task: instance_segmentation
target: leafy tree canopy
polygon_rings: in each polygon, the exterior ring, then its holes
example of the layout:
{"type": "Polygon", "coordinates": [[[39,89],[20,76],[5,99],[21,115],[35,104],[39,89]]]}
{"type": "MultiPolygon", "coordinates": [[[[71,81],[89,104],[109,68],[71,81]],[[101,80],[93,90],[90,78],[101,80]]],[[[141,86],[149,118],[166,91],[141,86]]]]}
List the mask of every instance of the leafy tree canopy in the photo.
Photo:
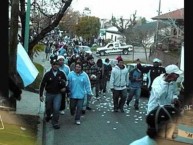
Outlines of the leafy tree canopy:
{"type": "Polygon", "coordinates": [[[80,17],[80,18],[78,22],[75,26],[75,31],[78,36],[81,36],[85,39],[89,39],[94,36],[94,37],[98,36],[100,28],[100,19],[96,17],[92,16],[86,16],[84,17],[80,17]]]}

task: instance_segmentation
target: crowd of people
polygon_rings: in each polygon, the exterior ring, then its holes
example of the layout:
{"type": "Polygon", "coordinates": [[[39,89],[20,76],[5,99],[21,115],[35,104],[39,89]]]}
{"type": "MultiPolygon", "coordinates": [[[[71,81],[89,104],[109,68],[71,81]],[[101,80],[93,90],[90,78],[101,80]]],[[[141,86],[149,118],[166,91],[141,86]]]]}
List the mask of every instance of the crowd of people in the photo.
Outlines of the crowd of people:
{"type": "Polygon", "coordinates": [[[75,124],[80,125],[81,123],[80,116],[85,114],[87,110],[92,110],[91,105],[91,98],[94,97],[98,100],[101,96],[105,96],[107,91],[107,83],[109,83],[109,87],[112,92],[113,96],[112,96],[114,112],[119,112],[124,113],[124,105],[130,106],[134,96],[134,109],[139,110],[140,106],[141,88],[143,81],[143,74],[148,73],[148,85],[149,95],[147,107],[146,121],[148,125],[147,132],[148,137],[144,137],[139,141],[134,142],[134,143],[146,140],[153,141],[162,124],[172,118],[174,114],[177,114],[181,104],[179,97],[180,93],[179,87],[177,85],[177,80],[183,72],[179,69],[177,65],[172,64],[167,66],[164,68],[161,64],[161,60],[157,58],[153,59],[153,66],[142,66],[140,59],[136,60],[136,67],[129,73],[122,57],[120,55],[116,58],[118,63],[112,68],[108,57],[103,61],[100,57],[96,61],[92,55],[86,53],[80,52],[77,45],[73,50],[73,55],[67,61],[64,53],[56,53],[52,52],[50,59],[51,66],[50,70],[46,72],[40,86],[40,100],[43,101],[43,93],[45,88],[46,94],[45,100],[46,110],[46,121],[52,120],[52,124],[55,129],[59,129],[59,118],[60,114],[64,114],[66,99],[69,99],[70,113],[74,118],[75,124]],[[159,117],[165,115],[165,119],[159,117]]]}
{"type": "Polygon", "coordinates": [[[65,59],[66,59],[64,54],[56,53],[53,52],[50,56],[50,61],[51,67],[44,75],[40,87],[40,102],[45,100],[46,112],[45,121],[48,122],[52,119],[52,124],[55,129],[60,129],[59,122],[59,118],[60,114],[64,114],[65,109],[67,100],[69,100],[70,106],[70,111],[71,115],[75,116],[75,123],[79,125],[80,123],[80,116],[86,113],[86,110],[91,110],[90,102],[92,97],[99,98],[99,93],[105,95],[106,95],[106,91],[107,83],[110,79],[110,75],[111,73],[112,67],[108,58],[106,58],[104,63],[100,58],[95,62],[93,56],[87,53],[81,52],[79,51],[78,47],[75,47],[73,54],[66,62],[65,59]],[[45,89],[45,94],[44,92],[45,89]]]}

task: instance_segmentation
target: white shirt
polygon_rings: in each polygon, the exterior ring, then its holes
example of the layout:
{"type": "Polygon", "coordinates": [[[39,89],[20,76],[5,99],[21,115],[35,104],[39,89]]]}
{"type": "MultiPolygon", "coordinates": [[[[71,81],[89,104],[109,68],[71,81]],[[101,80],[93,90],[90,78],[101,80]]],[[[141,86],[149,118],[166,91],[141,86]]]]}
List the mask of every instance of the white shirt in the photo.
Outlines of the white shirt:
{"type": "Polygon", "coordinates": [[[179,92],[177,85],[177,83],[176,82],[172,82],[168,83],[169,82],[164,81],[165,77],[164,74],[161,74],[161,75],[154,79],[153,84],[152,82],[152,87],[150,97],[148,103],[147,114],[152,110],[159,105],[170,105],[172,102],[174,98],[178,98],[179,92]]]}

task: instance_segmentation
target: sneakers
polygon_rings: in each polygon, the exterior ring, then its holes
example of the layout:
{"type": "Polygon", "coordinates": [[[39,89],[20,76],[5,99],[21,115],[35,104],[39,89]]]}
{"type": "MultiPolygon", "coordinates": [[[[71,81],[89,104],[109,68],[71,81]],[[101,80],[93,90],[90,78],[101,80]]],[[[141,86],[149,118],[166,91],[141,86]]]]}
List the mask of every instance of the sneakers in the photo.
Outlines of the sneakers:
{"type": "Polygon", "coordinates": [[[125,111],[122,109],[120,109],[120,112],[124,113],[125,111]]]}
{"type": "Polygon", "coordinates": [[[85,108],[88,110],[92,110],[92,108],[88,107],[85,108]]]}
{"type": "Polygon", "coordinates": [[[51,116],[47,116],[43,119],[47,122],[48,122],[53,118],[51,116]]]}
{"type": "Polygon", "coordinates": [[[58,124],[54,124],[53,127],[55,129],[60,129],[60,125],[58,124]]]}
{"type": "Polygon", "coordinates": [[[118,109],[114,109],[114,112],[118,112],[118,109]]]}
{"type": "Polygon", "coordinates": [[[138,105],[134,105],[135,110],[139,110],[139,106],[138,105]]]}
{"type": "Polygon", "coordinates": [[[76,120],[75,123],[75,124],[80,125],[81,124],[80,120],[76,120]]]}
{"type": "Polygon", "coordinates": [[[62,109],[60,112],[61,115],[64,115],[65,113],[64,109],[63,111],[62,109]]]}

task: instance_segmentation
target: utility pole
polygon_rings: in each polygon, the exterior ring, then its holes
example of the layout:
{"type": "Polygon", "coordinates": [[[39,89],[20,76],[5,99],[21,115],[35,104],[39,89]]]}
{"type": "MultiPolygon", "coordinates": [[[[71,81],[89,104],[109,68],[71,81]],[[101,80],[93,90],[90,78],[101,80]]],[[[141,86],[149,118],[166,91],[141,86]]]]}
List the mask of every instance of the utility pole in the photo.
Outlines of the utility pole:
{"type": "Polygon", "coordinates": [[[30,26],[29,28],[30,24],[29,26],[30,20],[30,14],[31,0],[27,0],[27,9],[26,13],[25,26],[25,34],[24,43],[24,47],[27,53],[28,53],[29,39],[29,32],[30,26]]]}
{"type": "MultiPolygon", "coordinates": [[[[157,21],[156,33],[155,38],[155,47],[157,50],[158,44],[158,39],[159,25],[159,19],[157,21]]],[[[159,17],[161,12],[160,13],[161,5],[161,0],[159,0],[159,4],[158,13],[158,17],[159,17]]]]}

